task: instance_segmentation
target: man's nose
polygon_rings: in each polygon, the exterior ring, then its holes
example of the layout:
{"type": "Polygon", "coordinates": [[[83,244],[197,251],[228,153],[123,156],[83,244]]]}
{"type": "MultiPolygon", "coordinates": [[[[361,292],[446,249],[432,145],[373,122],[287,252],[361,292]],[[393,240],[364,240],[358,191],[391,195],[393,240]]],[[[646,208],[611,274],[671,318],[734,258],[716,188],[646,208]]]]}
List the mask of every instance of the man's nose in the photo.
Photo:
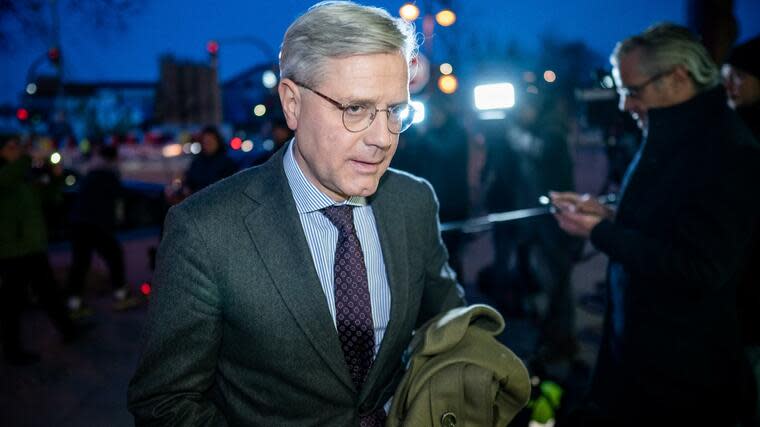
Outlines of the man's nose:
{"type": "Polygon", "coordinates": [[[395,135],[390,132],[388,126],[388,115],[386,111],[377,111],[374,119],[367,130],[366,138],[365,139],[368,144],[377,146],[384,149],[388,148],[392,144],[393,138],[395,135]]]}

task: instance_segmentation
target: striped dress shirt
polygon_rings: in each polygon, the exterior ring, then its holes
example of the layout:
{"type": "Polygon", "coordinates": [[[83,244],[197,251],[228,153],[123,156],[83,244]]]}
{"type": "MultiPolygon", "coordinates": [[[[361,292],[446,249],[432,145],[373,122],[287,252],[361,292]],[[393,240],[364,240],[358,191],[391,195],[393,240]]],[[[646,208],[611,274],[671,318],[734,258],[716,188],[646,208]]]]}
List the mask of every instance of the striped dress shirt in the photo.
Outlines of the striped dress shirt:
{"type": "Polygon", "coordinates": [[[319,210],[332,205],[348,204],[354,206],[354,225],[363,251],[368,280],[375,342],[374,355],[377,355],[389,320],[391,297],[384,261],[372,208],[364,197],[355,196],[342,203],[337,203],[316,188],[305,176],[296,162],[293,153],[293,147],[296,142],[294,138],[289,144],[283,160],[285,173],[296,205],[300,220],[332,319],[337,331],[336,321],[334,287],[334,262],[339,230],[319,210]]]}

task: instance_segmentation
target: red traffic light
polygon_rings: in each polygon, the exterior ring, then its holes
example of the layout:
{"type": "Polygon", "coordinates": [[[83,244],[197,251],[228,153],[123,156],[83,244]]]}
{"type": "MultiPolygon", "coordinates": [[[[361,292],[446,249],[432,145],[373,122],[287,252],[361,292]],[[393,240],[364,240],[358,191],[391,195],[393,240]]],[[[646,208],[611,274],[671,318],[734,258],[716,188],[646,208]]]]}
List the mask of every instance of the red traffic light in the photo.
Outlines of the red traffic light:
{"type": "Polygon", "coordinates": [[[146,282],[145,282],[141,284],[140,289],[141,293],[146,296],[148,296],[151,292],[152,289],[150,283],[146,282]]]}
{"type": "Polygon", "coordinates": [[[50,47],[52,48],[49,48],[47,53],[48,59],[52,62],[57,65],[60,61],[61,53],[59,48],[55,47],[50,47]]]}
{"type": "Polygon", "coordinates": [[[18,120],[22,121],[26,121],[29,117],[29,111],[24,108],[18,108],[16,112],[16,116],[18,120]]]}
{"type": "Polygon", "coordinates": [[[206,45],[206,49],[210,55],[215,56],[218,54],[219,46],[218,42],[214,40],[209,40],[206,45]]]}

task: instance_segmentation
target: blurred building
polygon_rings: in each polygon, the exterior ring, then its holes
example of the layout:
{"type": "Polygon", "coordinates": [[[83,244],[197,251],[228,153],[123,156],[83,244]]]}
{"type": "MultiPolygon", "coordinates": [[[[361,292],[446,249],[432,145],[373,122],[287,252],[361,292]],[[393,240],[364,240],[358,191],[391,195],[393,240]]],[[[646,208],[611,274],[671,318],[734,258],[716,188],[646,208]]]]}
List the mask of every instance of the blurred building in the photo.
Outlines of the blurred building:
{"type": "Polygon", "coordinates": [[[112,133],[126,133],[132,129],[139,128],[143,123],[153,120],[154,116],[156,86],[154,82],[103,81],[97,82],[65,82],[61,84],[57,77],[41,76],[35,80],[34,91],[27,91],[23,99],[23,106],[28,112],[25,122],[32,131],[52,135],[58,139],[68,137],[77,137],[81,138],[93,135],[112,133]]]}
{"type": "Polygon", "coordinates": [[[216,67],[205,63],[182,61],[178,61],[173,57],[168,55],[161,58],[160,69],[160,80],[156,97],[156,117],[158,121],[171,124],[220,124],[222,120],[222,108],[221,95],[216,67]]]}
{"type": "Polygon", "coordinates": [[[127,141],[140,138],[143,133],[159,129],[172,129],[174,134],[183,129],[192,129],[208,124],[229,125],[236,129],[259,130],[281,112],[276,88],[277,78],[275,63],[266,63],[254,66],[220,84],[214,63],[180,61],[166,55],[160,62],[161,74],[159,82],[100,81],[88,82],[61,82],[56,75],[38,75],[24,94],[19,107],[5,106],[0,108],[0,128],[7,132],[29,132],[54,136],[57,142],[63,143],[62,139],[78,140],[92,136],[116,136],[127,141]],[[24,109],[23,120],[17,113],[24,109]]]}

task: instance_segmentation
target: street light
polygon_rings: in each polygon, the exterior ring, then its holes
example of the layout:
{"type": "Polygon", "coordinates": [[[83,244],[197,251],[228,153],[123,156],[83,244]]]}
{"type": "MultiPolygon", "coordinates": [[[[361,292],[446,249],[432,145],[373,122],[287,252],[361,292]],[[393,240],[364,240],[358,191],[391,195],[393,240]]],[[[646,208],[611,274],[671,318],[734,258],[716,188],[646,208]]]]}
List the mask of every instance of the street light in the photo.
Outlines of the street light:
{"type": "Polygon", "coordinates": [[[458,81],[456,77],[451,74],[446,75],[439,76],[438,82],[438,86],[441,91],[445,94],[453,94],[457,90],[458,86],[458,81]]]}
{"type": "Polygon", "coordinates": [[[436,14],[436,22],[443,27],[447,27],[453,25],[456,20],[456,16],[452,10],[448,9],[444,9],[436,14]]]}
{"type": "Polygon", "coordinates": [[[419,16],[420,11],[418,7],[412,3],[404,3],[399,10],[399,14],[401,18],[408,22],[416,20],[419,16]]]}

